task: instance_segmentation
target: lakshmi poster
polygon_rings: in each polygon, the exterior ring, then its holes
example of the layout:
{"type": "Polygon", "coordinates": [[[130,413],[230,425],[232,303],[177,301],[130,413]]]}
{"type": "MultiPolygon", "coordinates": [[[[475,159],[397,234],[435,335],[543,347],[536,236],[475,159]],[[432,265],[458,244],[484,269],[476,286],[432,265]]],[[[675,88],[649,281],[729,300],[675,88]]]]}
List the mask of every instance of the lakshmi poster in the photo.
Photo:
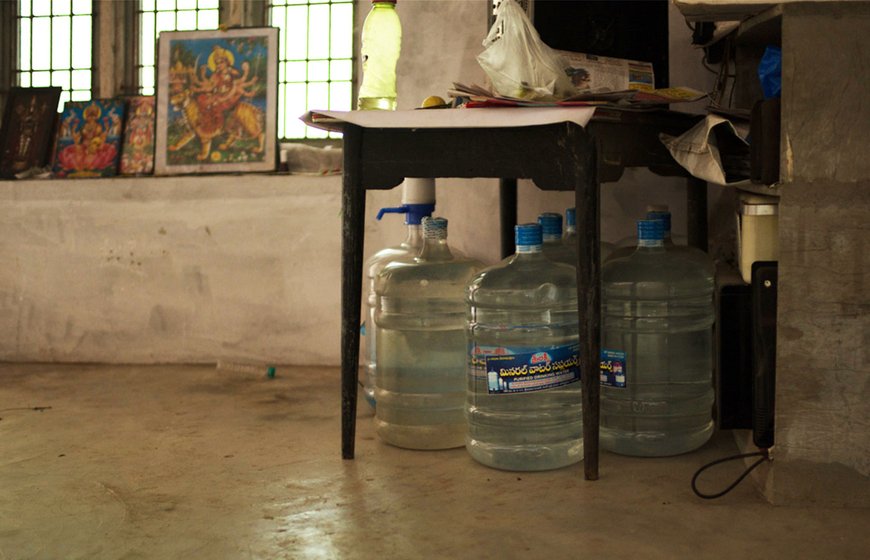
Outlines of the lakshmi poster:
{"type": "Polygon", "coordinates": [[[275,169],[277,152],[277,28],[244,28],[218,31],[162,32],[159,39],[156,146],[155,169],[157,174],[238,171],[269,171],[275,169]]]}
{"type": "Polygon", "coordinates": [[[125,111],[124,102],[119,99],[98,99],[84,102],[66,102],[61,116],[57,136],[53,170],[55,177],[99,177],[114,176],[117,170],[121,146],[121,135],[125,111]]]}
{"type": "Polygon", "coordinates": [[[153,173],[154,161],[155,105],[155,96],[134,96],[127,99],[127,118],[124,130],[124,135],[120,166],[120,174],[125,175],[145,175],[153,173]]]}

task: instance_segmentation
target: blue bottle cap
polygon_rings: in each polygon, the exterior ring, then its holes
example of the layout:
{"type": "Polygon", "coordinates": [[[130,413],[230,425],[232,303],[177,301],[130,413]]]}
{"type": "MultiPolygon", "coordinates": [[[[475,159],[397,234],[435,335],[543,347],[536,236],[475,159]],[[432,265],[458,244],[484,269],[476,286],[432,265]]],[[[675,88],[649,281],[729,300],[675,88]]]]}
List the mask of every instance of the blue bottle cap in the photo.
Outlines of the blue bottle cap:
{"type": "Polygon", "coordinates": [[[545,237],[561,237],[562,231],[562,216],[557,213],[547,212],[541,214],[538,218],[538,222],[541,226],[543,235],[545,237]]]}
{"type": "Polygon", "coordinates": [[[573,208],[567,208],[565,212],[566,224],[568,226],[576,226],[576,209],[572,207],[573,208]]]}
{"type": "Polygon", "coordinates": [[[637,228],[639,244],[645,244],[641,242],[650,242],[654,244],[663,240],[664,235],[664,221],[657,219],[648,219],[646,220],[639,220],[637,223],[637,228]]]}
{"type": "Polygon", "coordinates": [[[542,243],[542,229],[540,225],[531,223],[527,224],[515,225],[515,241],[518,249],[532,246],[536,246],[540,247],[542,243]]]}
{"type": "Polygon", "coordinates": [[[671,213],[668,211],[649,211],[646,215],[646,219],[657,219],[662,221],[665,235],[671,231],[671,213]]]}

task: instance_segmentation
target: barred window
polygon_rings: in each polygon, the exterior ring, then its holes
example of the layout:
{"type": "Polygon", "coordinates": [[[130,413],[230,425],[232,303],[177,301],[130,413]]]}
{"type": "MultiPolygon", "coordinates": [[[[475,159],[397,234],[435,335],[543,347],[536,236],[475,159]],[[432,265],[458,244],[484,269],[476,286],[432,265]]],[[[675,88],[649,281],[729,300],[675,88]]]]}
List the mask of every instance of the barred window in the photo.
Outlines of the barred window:
{"type": "Polygon", "coordinates": [[[144,95],[153,95],[155,91],[155,57],[157,40],[161,31],[212,30],[219,28],[219,0],[140,0],[138,13],[140,34],[139,41],[139,58],[137,62],[139,85],[139,92],[144,95]]]}
{"type": "Polygon", "coordinates": [[[269,24],[280,28],[278,87],[279,138],[288,139],[323,138],[334,137],[335,134],[305,126],[298,117],[310,109],[350,110],[352,105],[353,73],[353,0],[271,0],[268,6],[269,24]]]}
{"type": "Polygon", "coordinates": [[[91,98],[92,82],[92,24],[93,0],[19,0],[17,17],[18,41],[18,51],[15,81],[20,87],[37,87],[58,86],[62,88],[59,110],[69,100],[87,100],[91,98]],[[87,45],[87,48],[73,48],[78,45],[87,45]]]}

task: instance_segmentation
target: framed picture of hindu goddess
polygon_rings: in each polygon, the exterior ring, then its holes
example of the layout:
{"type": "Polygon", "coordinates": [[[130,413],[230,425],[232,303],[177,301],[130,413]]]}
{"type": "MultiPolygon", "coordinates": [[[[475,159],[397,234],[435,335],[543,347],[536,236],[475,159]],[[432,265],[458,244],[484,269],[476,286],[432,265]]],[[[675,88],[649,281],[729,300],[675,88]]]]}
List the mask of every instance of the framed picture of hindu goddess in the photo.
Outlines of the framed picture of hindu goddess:
{"type": "Polygon", "coordinates": [[[155,96],[132,96],[127,98],[127,118],[125,123],[119,171],[120,175],[149,175],[153,172],[154,158],[155,96]]]}
{"type": "Polygon", "coordinates": [[[56,136],[54,158],[52,168],[53,175],[58,178],[107,177],[116,175],[120,156],[122,132],[125,115],[125,104],[123,100],[114,98],[85,101],[67,101],[61,114],[56,136]]]}
{"type": "Polygon", "coordinates": [[[61,93],[61,87],[29,88],[12,87],[9,92],[0,129],[0,177],[12,178],[33,168],[46,166],[52,145],[57,117],[57,109],[61,93]]]}
{"type": "Polygon", "coordinates": [[[277,98],[278,28],[239,28],[231,30],[164,32],[159,35],[155,145],[155,175],[202,173],[274,171],[277,163],[277,98]]]}

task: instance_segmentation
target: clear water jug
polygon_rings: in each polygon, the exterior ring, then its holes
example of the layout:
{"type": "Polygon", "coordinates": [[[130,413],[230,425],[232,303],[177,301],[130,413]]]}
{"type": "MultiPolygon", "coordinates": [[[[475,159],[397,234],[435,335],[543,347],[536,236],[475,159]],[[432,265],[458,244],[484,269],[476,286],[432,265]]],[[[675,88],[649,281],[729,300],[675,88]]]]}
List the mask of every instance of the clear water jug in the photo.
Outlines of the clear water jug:
{"type": "Polygon", "coordinates": [[[363,331],[365,335],[364,356],[365,368],[363,372],[363,394],[370,406],[375,407],[375,387],[377,375],[377,328],[375,322],[376,299],[375,282],[378,275],[390,262],[404,258],[416,256],[421,250],[424,240],[422,226],[422,219],[431,215],[435,207],[435,184],[432,178],[406,178],[402,186],[402,204],[397,208],[382,208],[377,216],[379,221],[385,213],[395,213],[404,214],[407,228],[406,237],[399,245],[382,249],[370,257],[364,264],[366,299],[366,317],[363,331]]]}
{"type": "Polygon", "coordinates": [[[466,410],[469,427],[466,448],[474,459],[485,465],[505,470],[532,471],[560,468],[582,460],[582,411],[580,375],[578,359],[578,311],[575,268],[551,261],[542,253],[542,232],[539,224],[516,225],[516,254],[478,274],[467,286],[468,388],[466,410]]]}
{"type": "Polygon", "coordinates": [[[710,271],[697,263],[666,250],[663,243],[663,223],[659,220],[638,221],[638,248],[631,256],[607,262],[602,269],[602,327],[600,439],[602,447],[616,453],[638,456],[669,456],[691,451],[703,445],[712,435],[713,373],[713,344],[712,329],[714,321],[713,291],[714,281],[710,271]]]}
{"type": "Polygon", "coordinates": [[[466,362],[464,289],[469,280],[483,267],[482,263],[466,258],[451,251],[447,243],[447,220],[442,218],[423,218],[425,242],[418,257],[395,261],[387,265],[378,276],[376,284],[377,308],[375,319],[378,330],[377,341],[378,371],[375,396],[377,402],[375,420],[378,436],[386,442],[403,448],[420,449],[442,449],[462,446],[465,440],[466,424],[463,410],[465,399],[465,366],[466,362]]]}

